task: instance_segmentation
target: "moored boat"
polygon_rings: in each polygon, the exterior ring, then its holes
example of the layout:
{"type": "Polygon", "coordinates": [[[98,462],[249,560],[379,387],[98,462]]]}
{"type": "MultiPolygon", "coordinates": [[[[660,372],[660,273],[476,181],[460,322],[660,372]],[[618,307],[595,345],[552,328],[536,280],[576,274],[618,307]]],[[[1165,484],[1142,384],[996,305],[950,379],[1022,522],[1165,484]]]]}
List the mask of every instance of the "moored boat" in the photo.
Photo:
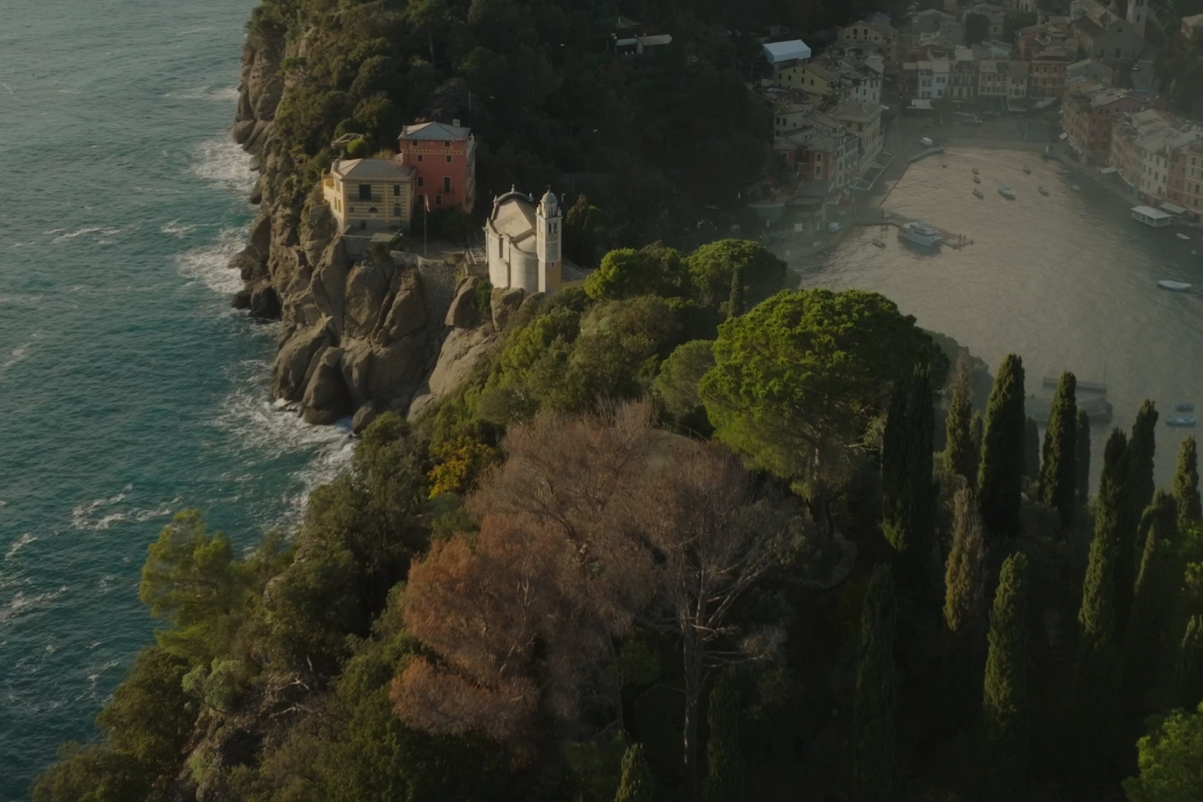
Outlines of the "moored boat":
{"type": "Polygon", "coordinates": [[[975,175],[973,177],[973,182],[976,184],[980,184],[981,180],[979,176],[975,175]]]}
{"type": "Polygon", "coordinates": [[[980,199],[984,198],[984,195],[980,189],[975,187],[973,190],[973,195],[980,199]]]}
{"type": "Polygon", "coordinates": [[[1070,188],[1074,191],[1078,192],[1082,191],[1080,186],[1072,183],[1070,188]]]}
{"type": "Polygon", "coordinates": [[[1196,425],[1196,421],[1195,417],[1185,416],[1167,418],[1166,423],[1167,426],[1180,428],[1185,427],[1193,427],[1196,425]]]}
{"type": "Polygon", "coordinates": [[[873,245],[880,248],[885,248],[885,242],[875,237],[872,241],[873,245]]]}
{"type": "Polygon", "coordinates": [[[1026,165],[1022,168],[1025,173],[1026,174],[1030,175],[1031,173],[1031,169],[1027,166],[1026,165]]]}
{"type": "Polygon", "coordinates": [[[979,168],[973,166],[972,171],[973,175],[978,175],[979,173],[979,168]]]}
{"type": "Polygon", "coordinates": [[[915,221],[903,225],[900,231],[900,237],[913,244],[924,247],[937,247],[943,242],[943,237],[935,227],[920,221],[915,221]]]}
{"type": "Polygon", "coordinates": [[[1159,280],[1157,283],[1160,288],[1176,292],[1189,292],[1192,285],[1189,283],[1172,280],[1159,280]]]}
{"type": "Polygon", "coordinates": [[[1181,412],[1193,412],[1195,408],[1194,403],[1180,403],[1175,405],[1175,410],[1181,412]]]}
{"type": "Polygon", "coordinates": [[[1049,193],[1048,189],[1043,186],[1039,186],[1038,189],[1039,193],[1045,196],[1049,196],[1049,193]]]}
{"type": "Polygon", "coordinates": [[[1014,192],[1010,187],[1003,186],[998,188],[998,193],[1004,197],[1010,200],[1014,200],[1016,196],[1014,192]]]}
{"type": "Polygon", "coordinates": [[[1189,236],[1182,233],[1177,233],[1177,237],[1182,240],[1189,241],[1190,237],[1189,236]]]}

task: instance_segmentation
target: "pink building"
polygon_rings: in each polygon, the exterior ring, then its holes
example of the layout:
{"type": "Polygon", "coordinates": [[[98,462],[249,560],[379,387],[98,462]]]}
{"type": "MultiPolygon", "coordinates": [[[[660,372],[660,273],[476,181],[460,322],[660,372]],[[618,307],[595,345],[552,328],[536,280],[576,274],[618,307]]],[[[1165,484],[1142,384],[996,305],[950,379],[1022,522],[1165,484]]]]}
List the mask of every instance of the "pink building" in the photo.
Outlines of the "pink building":
{"type": "Polygon", "coordinates": [[[475,166],[476,142],[469,129],[461,126],[458,119],[449,124],[420,120],[403,128],[398,140],[398,158],[402,164],[414,168],[416,175],[413,186],[415,204],[427,204],[432,212],[441,208],[457,208],[471,212],[475,202],[475,166]]]}

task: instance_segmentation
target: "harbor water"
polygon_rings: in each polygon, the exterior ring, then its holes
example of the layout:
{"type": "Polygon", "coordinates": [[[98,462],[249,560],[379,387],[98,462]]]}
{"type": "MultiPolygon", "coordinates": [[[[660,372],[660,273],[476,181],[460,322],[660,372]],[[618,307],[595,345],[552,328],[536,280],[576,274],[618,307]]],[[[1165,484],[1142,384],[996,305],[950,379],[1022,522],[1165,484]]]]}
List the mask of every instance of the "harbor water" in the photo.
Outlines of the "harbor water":
{"type": "Polygon", "coordinates": [[[872,226],[856,229],[834,250],[791,264],[802,273],[804,286],[869,289],[886,294],[925,328],[947,334],[985,360],[993,370],[1008,352],[1023,356],[1028,393],[1050,398],[1053,390],[1041,388],[1041,378],[1072,370],[1079,380],[1105,382],[1114,413],[1112,424],[1093,426],[1092,465],[1097,478],[1103,445],[1113,425],[1128,429],[1144,398],[1155,400],[1162,418],[1157,430],[1157,479],[1162,486],[1171,483],[1179,443],[1191,431],[1163,425],[1178,402],[1203,402],[1203,230],[1176,227],[1153,230],[1130,219],[1129,206],[1101,188],[1060,174],[1060,165],[1028,150],[949,148],[945,154],[913,163],[884,197],[883,210],[926,222],[973,242],[960,249],[920,250],[898,240],[895,230],[872,226]],[[1178,279],[1195,284],[1193,294],[1172,293],[1157,288],[1161,279],[1178,279]],[[997,192],[1009,186],[1017,197],[1010,201],[997,192]],[[972,181],[974,167],[979,169],[981,184],[972,181]],[[983,198],[972,194],[980,186],[983,198]]]}

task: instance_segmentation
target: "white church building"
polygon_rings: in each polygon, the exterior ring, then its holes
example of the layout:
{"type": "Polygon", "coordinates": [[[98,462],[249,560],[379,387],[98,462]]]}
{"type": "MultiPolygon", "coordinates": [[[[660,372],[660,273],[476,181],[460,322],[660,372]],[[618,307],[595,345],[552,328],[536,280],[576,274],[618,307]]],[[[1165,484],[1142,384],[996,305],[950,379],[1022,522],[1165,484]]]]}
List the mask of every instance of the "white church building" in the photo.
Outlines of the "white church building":
{"type": "Polygon", "coordinates": [[[512,188],[510,192],[495,198],[492,211],[485,225],[485,241],[490,284],[495,288],[518,288],[530,293],[549,293],[583,284],[586,273],[562,257],[563,214],[559,201],[549,188],[539,201],[512,188]]]}

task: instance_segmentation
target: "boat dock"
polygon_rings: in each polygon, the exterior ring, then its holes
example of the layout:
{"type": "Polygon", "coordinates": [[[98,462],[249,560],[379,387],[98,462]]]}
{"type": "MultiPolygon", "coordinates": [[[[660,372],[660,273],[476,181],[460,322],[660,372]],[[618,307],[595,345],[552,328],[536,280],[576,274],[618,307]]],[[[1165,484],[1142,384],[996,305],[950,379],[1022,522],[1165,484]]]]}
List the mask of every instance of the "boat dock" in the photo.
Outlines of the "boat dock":
{"type": "MultiPolygon", "coordinates": [[[[856,222],[861,225],[880,225],[883,230],[891,226],[900,229],[908,223],[920,222],[919,218],[914,218],[882,210],[873,210],[880,211],[880,215],[867,215],[856,222]]],[[[973,244],[973,240],[962,234],[954,233],[933,225],[943,238],[942,245],[957,249],[973,244]]]]}
{"type": "Polygon", "coordinates": [[[924,150],[907,159],[908,164],[917,162],[930,156],[943,153],[945,148],[941,146],[934,146],[924,150]]]}

